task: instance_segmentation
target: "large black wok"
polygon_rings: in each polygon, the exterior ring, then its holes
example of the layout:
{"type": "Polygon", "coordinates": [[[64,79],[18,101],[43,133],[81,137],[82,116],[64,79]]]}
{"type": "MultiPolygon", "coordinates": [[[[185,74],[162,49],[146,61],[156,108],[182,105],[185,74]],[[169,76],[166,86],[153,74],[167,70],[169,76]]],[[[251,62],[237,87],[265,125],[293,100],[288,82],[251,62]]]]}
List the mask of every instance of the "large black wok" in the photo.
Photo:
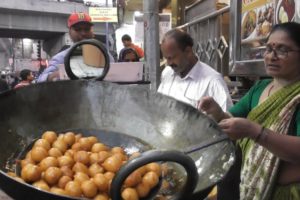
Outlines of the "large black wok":
{"type": "MultiPolygon", "coordinates": [[[[119,85],[111,83],[79,80],[77,81],[65,81],[45,83],[27,87],[14,91],[10,91],[0,95],[0,131],[1,135],[0,146],[0,187],[9,195],[16,199],[65,199],[62,197],[44,192],[18,182],[6,175],[7,170],[15,167],[15,160],[25,148],[36,138],[40,137],[45,130],[92,130],[86,134],[98,135],[98,131],[105,135],[107,141],[128,149],[135,148],[145,151],[150,148],[183,151],[187,149],[192,149],[199,144],[222,136],[223,134],[213,121],[192,107],[160,94],[152,94],[140,86],[119,85]]],[[[195,152],[188,154],[194,161],[197,168],[199,179],[195,193],[203,190],[213,185],[223,178],[233,163],[235,157],[233,144],[228,140],[223,141],[212,145],[195,152]]]]}

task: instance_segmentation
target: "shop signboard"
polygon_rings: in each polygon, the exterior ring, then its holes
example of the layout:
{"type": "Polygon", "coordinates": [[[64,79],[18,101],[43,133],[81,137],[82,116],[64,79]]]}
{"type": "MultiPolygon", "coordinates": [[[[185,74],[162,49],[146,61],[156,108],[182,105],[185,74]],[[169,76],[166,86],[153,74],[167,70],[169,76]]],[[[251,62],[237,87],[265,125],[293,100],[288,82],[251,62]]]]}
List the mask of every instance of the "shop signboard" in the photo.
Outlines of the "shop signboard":
{"type": "Polygon", "coordinates": [[[115,7],[89,7],[89,15],[91,16],[92,20],[92,22],[108,22],[117,23],[118,21],[117,8],[115,7]]]}

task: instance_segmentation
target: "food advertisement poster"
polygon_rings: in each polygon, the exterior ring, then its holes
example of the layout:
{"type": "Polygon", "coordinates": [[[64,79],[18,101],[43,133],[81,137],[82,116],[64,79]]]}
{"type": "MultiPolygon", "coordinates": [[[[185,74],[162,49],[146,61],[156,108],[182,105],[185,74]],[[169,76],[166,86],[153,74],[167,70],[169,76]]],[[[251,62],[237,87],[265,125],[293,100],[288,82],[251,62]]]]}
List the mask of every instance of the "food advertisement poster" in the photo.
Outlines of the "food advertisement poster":
{"type": "Polygon", "coordinates": [[[278,0],[276,5],[275,14],[275,23],[282,23],[292,21],[300,22],[300,0],[278,0]]]}
{"type": "Polygon", "coordinates": [[[292,21],[300,22],[300,0],[242,0],[242,13],[241,30],[241,34],[242,40],[252,40],[264,38],[269,34],[271,29],[274,24],[282,23],[292,21]]]}
{"type": "Polygon", "coordinates": [[[265,38],[270,32],[274,22],[274,15],[275,1],[271,0],[243,0],[242,3],[242,7],[241,36],[242,40],[255,39],[265,38]]]}

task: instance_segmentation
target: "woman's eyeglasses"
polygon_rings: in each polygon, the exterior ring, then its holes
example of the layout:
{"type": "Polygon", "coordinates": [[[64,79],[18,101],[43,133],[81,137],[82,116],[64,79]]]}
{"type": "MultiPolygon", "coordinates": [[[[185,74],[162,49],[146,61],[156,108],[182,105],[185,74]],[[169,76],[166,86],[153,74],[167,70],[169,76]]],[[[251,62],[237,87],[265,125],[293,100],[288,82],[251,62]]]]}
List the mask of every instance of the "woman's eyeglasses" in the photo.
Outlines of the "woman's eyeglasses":
{"type": "Polygon", "coordinates": [[[283,46],[281,47],[276,47],[274,48],[270,46],[266,46],[265,53],[264,51],[264,56],[265,56],[272,53],[273,51],[274,53],[274,55],[279,58],[284,59],[288,57],[288,53],[291,52],[300,52],[300,50],[293,50],[283,46]]]}

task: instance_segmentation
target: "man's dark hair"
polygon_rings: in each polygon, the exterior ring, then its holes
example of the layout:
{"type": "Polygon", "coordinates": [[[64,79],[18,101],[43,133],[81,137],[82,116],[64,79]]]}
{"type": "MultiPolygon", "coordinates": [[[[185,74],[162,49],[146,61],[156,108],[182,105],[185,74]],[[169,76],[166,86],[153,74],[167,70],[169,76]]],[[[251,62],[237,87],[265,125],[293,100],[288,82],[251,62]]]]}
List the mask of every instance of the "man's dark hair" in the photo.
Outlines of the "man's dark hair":
{"type": "Polygon", "coordinates": [[[192,37],[187,33],[181,29],[172,29],[165,34],[163,39],[162,42],[163,43],[165,42],[166,38],[173,38],[176,42],[181,50],[183,51],[187,48],[185,47],[193,47],[194,43],[192,37]]]}
{"type": "Polygon", "coordinates": [[[123,35],[121,39],[123,40],[121,41],[132,41],[131,37],[127,34],[123,35]]]}
{"type": "Polygon", "coordinates": [[[20,74],[21,80],[27,80],[27,77],[30,75],[31,71],[27,69],[22,69],[24,70],[21,70],[20,74]]]}

